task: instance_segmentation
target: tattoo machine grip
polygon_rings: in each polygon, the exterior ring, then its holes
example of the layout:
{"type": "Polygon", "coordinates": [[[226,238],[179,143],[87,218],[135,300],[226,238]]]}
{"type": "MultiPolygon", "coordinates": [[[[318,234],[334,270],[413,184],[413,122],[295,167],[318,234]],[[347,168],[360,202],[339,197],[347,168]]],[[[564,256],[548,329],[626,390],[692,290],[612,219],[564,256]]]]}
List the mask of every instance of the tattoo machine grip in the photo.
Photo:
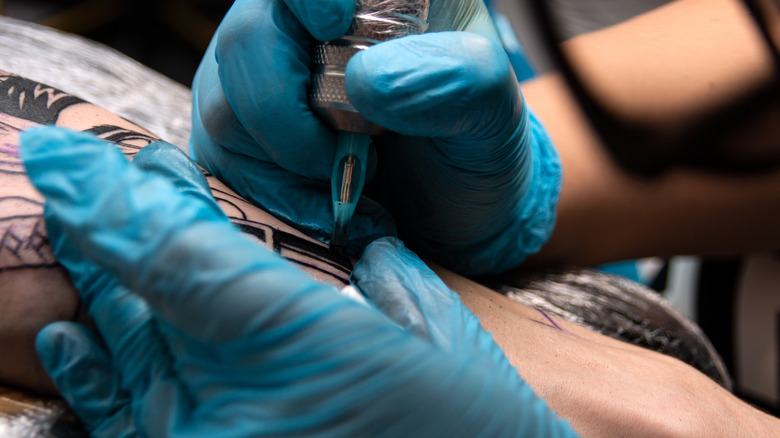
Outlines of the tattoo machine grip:
{"type": "Polygon", "coordinates": [[[420,34],[426,30],[429,5],[429,0],[358,0],[354,17],[350,28],[344,36],[335,40],[318,43],[314,48],[312,64],[311,86],[309,92],[309,103],[315,114],[339,132],[337,148],[332,175],[332,194],[335,226],[331,242],[331,249],[345,254],[347,239],[347,228],[360,195],[364,181],[370,136],[381,134],[385,129],[368,121],[352,106],[345,89],[345,71],[348,62],[354,54],[381,42],[409,35],[420,34]]]}

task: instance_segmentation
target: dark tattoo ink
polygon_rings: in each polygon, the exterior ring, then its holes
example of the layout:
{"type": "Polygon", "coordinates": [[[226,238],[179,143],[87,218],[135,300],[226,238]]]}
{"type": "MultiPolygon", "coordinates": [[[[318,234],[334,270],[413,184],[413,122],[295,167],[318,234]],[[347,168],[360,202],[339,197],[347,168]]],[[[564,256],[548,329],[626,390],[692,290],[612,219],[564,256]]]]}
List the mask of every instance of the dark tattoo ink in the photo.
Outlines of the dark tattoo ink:
{"type": "MultiPolygon", "coordinates": [[[[16,75],[0,72],[0,136],[7,138],[14,136],[27,127],[42,124],[55,124],[62,112],[73,105],[85,103],[84,100],[54,88],[16,75]]],[[[17,144],[6,141],[0,144],[0,174],[24,174],[24,169],[19,157],[17,144]]]]}
{"type": "Polygon", "coordinates": [[[545,319],[547,321],[542,321],[531,319],[531,321],[562,331],[564,331],[546,312],[538,308],[534,309],[539,312],[545,319]]]}
{"type": "MultiPolygon", "coordinates": [[[[19,158],[18,145],[8,142],[0,142],[0,174],[24,174],[24,168],[19,158]]],[[[13,132],[18,132],[18,130],[4,121],[0,120],[0,136],[6,137],[13,132]]]]}
{"type": "MultiPolygon", "coordinates": [[[[0,272],[14,270],[32,268],[53,267],[58,265],[49,243],[42,215],[34,214],[23,214],[7,217],[0,217],[0,259],[3,263],[0,267],[0,272]]],[[[13,202],[16,209],[20,203],[40,210],[44,207],[40,202],[20,197],[6,197],[0,199],[0,211],[10,207],[13,202]]]]}
{"type": "Polygon", "coordinates": [[[59,90],[16,75],[4,73],[0,75],[0,112],[16,117],[42,124],[55,124],[62,111],[71,106],[86,102],[81,99],[59,90]]]}
{"type": "MultiPolygon", "coordinates": [[[[19,155],[19,147],[15,139],[22,130],[32,126],[37,126],[36,123],[28,121],[5,114],[0,113],[0,144],[0,174],[17,175],[24,175],[25,171],[19,155]]],[[[0,101],[2,100],[2,96],[0,96],[0,101]]]]}
{"type": "Polygon", "coordinates": [[[91,133],[106,141],[117,145],[128,158],[133,159],[138,151],[149,144],[160,140],[159,139],[149,135],[125,128],[113,125],[99,125],[86,130],[85,132],[91,133]]]}
{"type": "Polygon", "coordinates": [[[317,271],[324,274],[345,285],[349,284],[349,277],[352,267],[350,259],[345,256],[337,256],[329,251],[325,247],[292,234],[277,229],[265,224],[249,220],[243,210],[234,202],[228,198],[232,198],[240,200],[241,198],[217,189],[212,188],[212,192],[217,202],[227,214],[231,221],[238,226],[240,230],[276,252],[289,261],[302,267],[317,271]]]}

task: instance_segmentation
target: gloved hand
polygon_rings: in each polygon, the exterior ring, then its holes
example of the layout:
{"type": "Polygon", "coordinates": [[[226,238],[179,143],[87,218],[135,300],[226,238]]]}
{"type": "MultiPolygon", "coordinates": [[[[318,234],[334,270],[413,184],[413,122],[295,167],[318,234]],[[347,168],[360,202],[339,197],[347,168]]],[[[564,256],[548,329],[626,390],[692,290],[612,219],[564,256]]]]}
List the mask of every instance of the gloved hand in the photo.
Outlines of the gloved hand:
{"type": "Polygon", "coordinates": [[[92,136],[49,127],[25,131],[21,137],[21,154],[32,182],[46,198],[46,224],[56,256],[69,272],[100,333],[69,322],[51,324],[38,335],[37,346],[41,360],[61,392],[94,436],[138,436],[407,436],[561,436],[573,434],[524,383],[477,320],[423,263],[394,239],[371,244],[355,271],[355,281],[369,297],[383,297],[381,308],[394,308],[390,295],[414,302],[414,319],[405,311],[389,310],[390,319],[375,308],[344,298],[335,288],[318,283],[274,253],[248,239],[232,226],[212,199],[201,172],[173,146],[160,143],[145,147],[130,165],[117,150],[92,136]]]}
{"type": "MultiPolygon", "coordinates": [[[[348,64],[345,87],[354,106],[370,120],[397,133],[375,138],[379,169],[375,184],[377,200],[390,211],[401,236],[416,250],[449,268],[465,274],[497,273],[520,263],[526,256],[538,250],[551,233],[561,176],[557,155],[541,125],[524,104],[506,54],[501,49],[495,29],[481,0],[431,0],[429,33],[381,43],[357,54],[348,64]]],[[[345,34],[354,11],[355,0],[238,0],[224,19],[201,64],[193,84],[193,132],[190,151],[197,161],[243,196],[320,240],[327,240],[333,227],[329,181],[335,146],[335,134],[314,115],[306,102],[310,60],[309,51],[316,40],[330,40],[345,34]]],[[[393,222],[377,204],[363,196],[359,204],[349,233],[352,253],[379,235],[394,234],[393,222]]]]}

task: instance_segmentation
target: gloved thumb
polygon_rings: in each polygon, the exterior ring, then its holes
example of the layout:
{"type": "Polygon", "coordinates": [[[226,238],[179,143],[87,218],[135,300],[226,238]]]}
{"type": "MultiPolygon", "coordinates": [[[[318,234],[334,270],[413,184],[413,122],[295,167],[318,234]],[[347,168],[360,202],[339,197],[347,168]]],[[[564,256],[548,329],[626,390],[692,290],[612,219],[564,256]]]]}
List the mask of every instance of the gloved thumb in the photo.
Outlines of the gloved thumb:
{"type": "Polygon", "coordinates": [[[353,271],[351,280],[365,295],[391,319],[419,335],[427,335],[427,339],[436,346],[472,363],[476,363],[501,382],[504,389],[511,388],[516,409],[512,410],[522,428],[516,431],[516,436],[540,437],[545,436],[575,436],[568,423],[559,420],[543,399],[538,398],[531,387],[524,382],[487,331],[481,328],[476,317],[462,304],[458,296],[447,287],[415,254],[410,251],[396,238],[381,238],[369,245],[353,271]]]}
{"type": "Polygon", "coordinates": [[[493,145],[504,143],[515,134],[515,129],[522,117],[524,106],[510,62],[502,47],[491,39],[470,32],[440,32],[430,34],[416,35],[385,42],[359,52],[351,58],[347,66],[345,80],[346,91],[354,107],[370,121],[404,135],[443,138],[456,138],[463,141],[492,140],[493,145]]]}
{"type": "Polygon", "coordinates": [[[133,165],[143,170],[163,177],[174,185],[183,195],[199,198],[208,202],[213,202],[210,188],[202,170],[181,150],[172,144],[161,141],[147,145],[138,152],[133,160],[133,165]]]}
{"type": "Polygon", "coordinates": [[[333,40],[342,36],[346,33],[352,21],[355,9],[356,0],[285,0],[285,3],[295,16],[313,37],[321,41],[333,40]]]}
{"type": "Polygon", "coordinates": [[[482,329],[476,317],[462,303],[457,295],[449,289],[437,275],[415,254],[406,248],[398,238],[386,237],[377,240],[368,246],[353,270],[351,280],[369,300],[392,320],[406,329],[447,351],[460,352],[477,357],[488,357],[509,372],[508,362],[498,346],[493,341],[491,335],[482,329]]]}
{"type": "Polygon", "coordinates": [[[56,322],[45,327],[38,335],[36,341],[36,349],[44,367],[65,399],[93,437],[125,437],[136,436],[131,414],[129,396],[122,389],[110,355],[97,334],[87,327],[71,322],[56,322]]]}

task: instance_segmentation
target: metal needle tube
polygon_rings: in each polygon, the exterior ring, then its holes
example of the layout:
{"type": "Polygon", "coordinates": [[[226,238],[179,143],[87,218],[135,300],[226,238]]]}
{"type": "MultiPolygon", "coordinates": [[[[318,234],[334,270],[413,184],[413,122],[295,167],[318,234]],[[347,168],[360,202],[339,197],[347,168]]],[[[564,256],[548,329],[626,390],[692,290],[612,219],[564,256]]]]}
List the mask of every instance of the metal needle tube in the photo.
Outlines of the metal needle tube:
{"type": "Polygon", "coordinates": [[[345,131],[339,131],[338,141],[331,181],[332,202],[335,222],[330,248],[334,252],[345,255],[347,242],[347,232],[350,220],[353,215],[365,181],[366,163],[369,145],[371,140],[370,135],[345,131]]]}

